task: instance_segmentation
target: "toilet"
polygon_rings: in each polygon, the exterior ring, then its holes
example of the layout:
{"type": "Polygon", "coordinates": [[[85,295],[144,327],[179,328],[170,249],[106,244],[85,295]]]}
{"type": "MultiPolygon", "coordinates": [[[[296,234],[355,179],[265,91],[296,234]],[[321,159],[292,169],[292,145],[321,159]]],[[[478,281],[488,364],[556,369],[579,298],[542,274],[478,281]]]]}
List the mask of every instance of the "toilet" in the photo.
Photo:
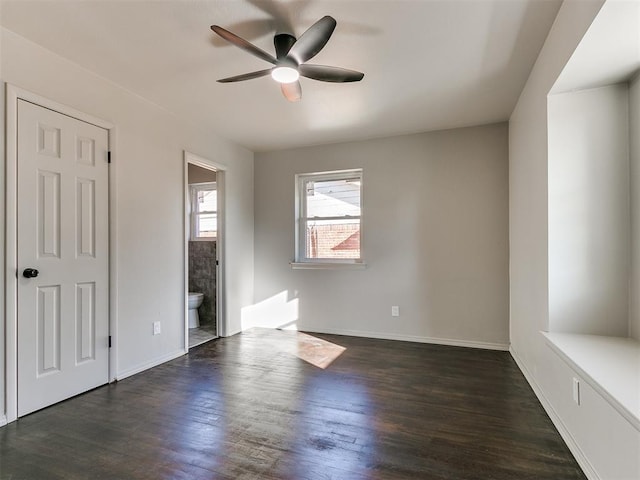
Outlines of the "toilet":
{"type": "Polygon", "coordinates": [[[200,326],[199,322],[198,307],[202,304],[204,295],[202,293],[192,292],[188,292],[188,324],[189,328],[196,328],[200,326]]]}

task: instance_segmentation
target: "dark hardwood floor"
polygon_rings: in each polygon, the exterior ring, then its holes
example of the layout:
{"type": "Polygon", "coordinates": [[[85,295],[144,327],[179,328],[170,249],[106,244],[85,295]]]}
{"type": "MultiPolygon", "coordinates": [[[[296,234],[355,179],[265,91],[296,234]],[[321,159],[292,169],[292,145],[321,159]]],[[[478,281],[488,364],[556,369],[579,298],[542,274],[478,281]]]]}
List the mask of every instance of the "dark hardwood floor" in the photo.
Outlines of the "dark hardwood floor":
{"type": "Polygon", "coordinates": [[[237,480],[492,479],[541,480],[586,479],[508,353],[442,346],[315,334],[303,337],[295,332],[255,329],[233,337],[219,339],[195,348],[189,355],[20,419],[0,430],[0,480],[81,479],[229,479],[237,480]],[[328,356],[342,352],[313,337],[347,348],[327,368],[320,368],[300,358],[325,366],[328,356]]]}

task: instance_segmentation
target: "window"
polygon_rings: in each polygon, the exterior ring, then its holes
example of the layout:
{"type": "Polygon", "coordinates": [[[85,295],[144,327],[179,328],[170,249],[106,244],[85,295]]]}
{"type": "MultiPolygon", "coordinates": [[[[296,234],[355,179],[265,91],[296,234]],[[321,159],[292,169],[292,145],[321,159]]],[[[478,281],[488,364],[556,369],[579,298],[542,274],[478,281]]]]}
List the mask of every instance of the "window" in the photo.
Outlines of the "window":
{"type": "Polygon", "coordinates": [[[297,175],[297,238],[296,263],[335,263],[351,264],[362,263],[361,246],[362,170],[345,170],[345,171],[297,175]]]}
{"type": "Polygon", "coordinates": [[[214,240],[217,236],[217,190],[215,181],[210,183],[190,184],[191,198],[191,240],[214,240]]]}

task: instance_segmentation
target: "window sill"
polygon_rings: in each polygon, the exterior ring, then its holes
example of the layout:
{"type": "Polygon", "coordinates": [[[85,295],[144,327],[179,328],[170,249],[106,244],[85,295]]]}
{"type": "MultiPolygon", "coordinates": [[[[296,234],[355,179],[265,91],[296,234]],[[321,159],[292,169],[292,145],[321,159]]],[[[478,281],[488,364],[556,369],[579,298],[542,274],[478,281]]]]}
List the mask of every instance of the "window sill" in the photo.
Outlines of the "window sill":
{"type": "Polygon", "coordinates": [[[355,263],[342,263],[320,262],[290,262],[291,268],[295,270],[298,269],[316,269],[331,270],[329,269],[338,270],[360,270],[366,268],[366,264],[361,262],[355,263]]]}
{"type": "Polygon", "coordinates": [[[580,375],[625,418],[637,429],[640,430],[640,391],[639,387],[640,373],[640,342],[630,338],[625,338],[578,334],[547,332],[542,332],[548,345],[553,350],[580,375]]]}

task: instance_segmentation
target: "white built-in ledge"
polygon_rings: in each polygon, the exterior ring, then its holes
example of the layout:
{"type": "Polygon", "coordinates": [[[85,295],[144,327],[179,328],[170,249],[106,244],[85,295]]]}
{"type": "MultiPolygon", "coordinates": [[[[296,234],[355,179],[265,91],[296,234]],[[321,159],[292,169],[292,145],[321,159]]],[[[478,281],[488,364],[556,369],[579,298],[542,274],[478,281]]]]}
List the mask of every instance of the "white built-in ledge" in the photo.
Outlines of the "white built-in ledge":
{"type": "Polygon", "coordinates": [[[640,432],[640,342],[630,338],[548,332],[542,332],[549,346],[565,361],[609,403],[640,432]]]}
{"type": "Polygon", "coordinates": [[[290,262],[291,268],[294,269],[361,269],[366,269],[366,264],[361,262],[355,263],[342,263],[320,262],[290,262]]]}

